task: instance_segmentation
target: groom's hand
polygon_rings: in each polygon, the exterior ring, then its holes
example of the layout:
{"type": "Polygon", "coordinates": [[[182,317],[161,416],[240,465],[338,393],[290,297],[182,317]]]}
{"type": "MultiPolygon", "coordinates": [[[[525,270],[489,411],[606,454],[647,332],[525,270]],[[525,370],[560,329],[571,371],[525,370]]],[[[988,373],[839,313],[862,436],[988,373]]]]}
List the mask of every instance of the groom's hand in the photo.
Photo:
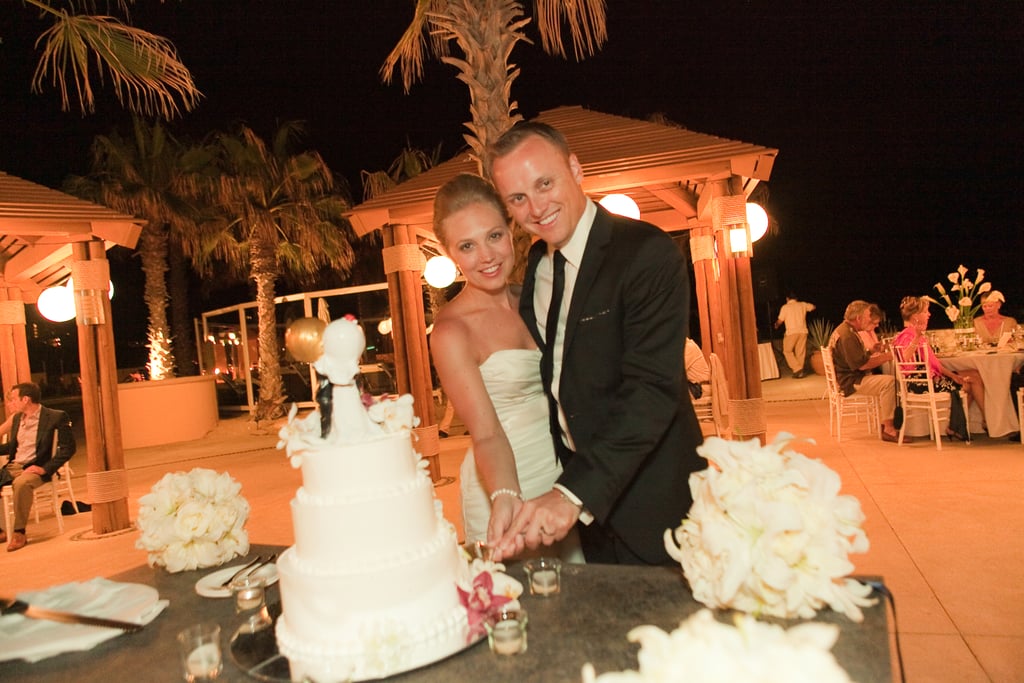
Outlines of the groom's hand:
{"type": "Polygon", "coordinates": [[[525,548],[536,549],[542,545],[549,546],[565,537],[578,520],[580,509],[557,491],[553,490],[525,502],[496,546],[495,561],[521,554],[525,548]]]}

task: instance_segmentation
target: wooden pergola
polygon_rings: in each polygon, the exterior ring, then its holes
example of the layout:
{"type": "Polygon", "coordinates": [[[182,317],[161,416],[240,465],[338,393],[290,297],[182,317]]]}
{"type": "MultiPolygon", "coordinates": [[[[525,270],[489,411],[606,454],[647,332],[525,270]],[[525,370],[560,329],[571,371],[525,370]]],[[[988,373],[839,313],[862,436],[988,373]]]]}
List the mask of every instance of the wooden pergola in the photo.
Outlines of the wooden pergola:
{"type": "Polygon", "coordinates": [[[117,375],[110,305],[107,295],[110,272],[105,250],[116,245],[134,248],[145,222],[37,184],[0,172],[0,374],[4,395],[17,383],[32,381],[27,350],[25,306],[35,304],[43,289],[64,283],[73,275],[78,337],[83,414],[88,459],[87,480],[91,501],[94,534],[103,534],[128,528],[130,524],[117,394],[117,375]]]}
{"type": "MultiPolygon", "coordinates": [[[[687,130],[683,128],[595,112],[579,106],[566,106],[542,112],[535,119],[552,125],[564,133],[583,167],[585,191],[595,200],[612,193],[628,194],[640,206],[641,218],[672,234],[689,232],[690,255],[693,263],[703,352],[718,354],[728,379],[733,436],[764,438],[766,429],[761,388],[749,247],[735,254],[730,248],[730,230],[746,230],[745,201],[759,182],[768,180],[779,150],[687,130]]],[[[478,162],[467,152],[355,207],[349,218],[358,234],[383,230],[385,270],[388,274],[399,391],[412,393],[418,406],[430,406],[431,386],[420,285],[424,258],[420,247],[435,251],[438,243],[432,231],[432,201],[438,188],[458,173],[479,173],[478,162]]],[[[424,456],[438,440],[432,410],[420,414],[424,456]]]]}

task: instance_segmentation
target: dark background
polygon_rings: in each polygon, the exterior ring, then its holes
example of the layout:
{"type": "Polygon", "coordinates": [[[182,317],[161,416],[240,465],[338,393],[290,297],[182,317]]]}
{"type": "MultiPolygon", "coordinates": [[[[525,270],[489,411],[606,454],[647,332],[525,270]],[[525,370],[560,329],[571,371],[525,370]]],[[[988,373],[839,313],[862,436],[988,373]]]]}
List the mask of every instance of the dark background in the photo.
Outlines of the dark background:
{"type": "MultiPolygon", "coordinates": [[[[1024,319],[1021,261],[1022,169],[1022,6],[1015,2],[806,3],[638,1],[608,0],[609,41],[601,53],[581,63],[545,55],[537,45],[519,44],[511,59],[523,70],[511,92],[526,118],[559,105],[576,105],[642,119],[659,112],[689,129],[780,149],[766,207],[781,229],[754,246],[755,294],[764,337],[787,289],[818,305],[818,315],[837,322],[850,299],[876,300],[899,327],[898,302],[905,294],[926,294],[962,262],[973,273],[979,266],[1008,299],[1003,312],[1024,319]]],[[[132,23],[171,39],[205,95],[198,109],[173,123],[174,132],[196,138],[242,120],[266,136],[280,120],[306,120],[310,140],[360,200],[359,170],[383,170],[406,143],[429,150],[441,142],[444,160],[460,150],[469,94],[450,67],[431,61],[424,79],[406,96],[400,84],[382,85],[377,71],[412,17],[413,0],[279,1],[235,0],[163,2],[140,0],[133,8],[132,23]]],[[[7,1],[0,12],[0,170],[57,188],[67,174],[87,172],[91,137],[129,121],[108,87],[99,89],[96,114],[62,113],[53,87],[38,96],[28,91],[37,56],[32,44],[43,29],[33,9],[7,1]]],[[[137,260],[126,254],[111,256],[115,274],[115,320],[120,336],[131,333],[145,318],[137,260]]],[[[198,292],[195,312],[241,301],[243,290],[198,292]]],[[[935,308],[932,326],[949,326],[935,308]]]]}

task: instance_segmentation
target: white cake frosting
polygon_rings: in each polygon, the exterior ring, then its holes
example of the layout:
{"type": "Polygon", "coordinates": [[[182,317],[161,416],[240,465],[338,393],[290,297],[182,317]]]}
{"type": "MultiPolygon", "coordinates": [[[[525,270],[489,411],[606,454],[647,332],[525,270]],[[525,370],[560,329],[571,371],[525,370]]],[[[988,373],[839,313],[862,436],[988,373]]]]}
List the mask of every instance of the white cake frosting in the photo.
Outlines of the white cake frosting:
{"type": "Polygon", "coordinates": [[[321,437],[320,410],[298,419],[293,408],[281,442],[295,467],[301,467],[303,482],[291,504],[296,544],[283,553],[277,563],[283,612],[276,625],[278,648],[290,661],[292,680],[335,681],[381,678],[437,661],[466,647],[469,636],[468,618],[457,593],[457,579],[465,569],[454,528],[444,517],[423,461],[413,448],[410,431],[414,423],[411,396],[381,400],[365,408],[353,379],[365,344],[362,331],[352,319],[332,321],[323,332],[323,354],[312,365],[332,383],[332,415],[330,431],[321,437]]]}

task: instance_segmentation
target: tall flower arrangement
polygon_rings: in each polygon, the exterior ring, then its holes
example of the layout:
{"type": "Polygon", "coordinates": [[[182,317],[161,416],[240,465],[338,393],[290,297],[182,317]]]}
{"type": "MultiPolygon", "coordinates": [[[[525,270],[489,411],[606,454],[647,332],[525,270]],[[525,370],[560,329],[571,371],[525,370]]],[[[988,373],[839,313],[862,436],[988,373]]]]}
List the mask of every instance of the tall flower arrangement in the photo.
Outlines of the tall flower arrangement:
{"type": "Polygon", "coordinates": [[[250,540],[244,527],[250,510],[249,504],[240,494],[241,485],[228,474],[200,468],[187,472],[168,473],[154,485],[150,493],[140,497],[137,525],[142,533],[135,547],[147,551],[149,566],[164,566],[170,573],[220,565],[236,556],[248,553],[250,540]]]}
{"type": "Polygon", "coordinates": [[[949,273],[947,278],[950,283],[950,287],[948,293],[941,282],[933,285],[940,297],[941,301],[928,297],[932,302],[942,305],[947,316],[952,323],[955,329],[969,328],[973,327],[973,319],[980,308],[980,296],[991,289],[991,283],[984,281],[985,271],[981,269],[976,269],[976,277],[972,280],[967,277],[968,269],[961,264],[956,271],[949,273]]]}
{"type": "Polygon", "coordinates": [[[861,527],[864,517],[856,497],[839,495],[840,476],[818,460],[813,460],[788,448],[792,436],[781,432],[770,445],[762,446],[756,438],[742,443],[710,437],[698,449],[698,453],[709,460],[709,469],[691,474],[689,481],[693,505],[679,528],[665,531],[665,547],[671,557],[680,562],[695,599],[710,608],[730,608],[760,616],[812,618],[824,604],[858,622],[864,618],[859,607],[874,604],[870,586],[845,577],[854,569],[847,554],[868,550],[868,540],[861,527]]]}

